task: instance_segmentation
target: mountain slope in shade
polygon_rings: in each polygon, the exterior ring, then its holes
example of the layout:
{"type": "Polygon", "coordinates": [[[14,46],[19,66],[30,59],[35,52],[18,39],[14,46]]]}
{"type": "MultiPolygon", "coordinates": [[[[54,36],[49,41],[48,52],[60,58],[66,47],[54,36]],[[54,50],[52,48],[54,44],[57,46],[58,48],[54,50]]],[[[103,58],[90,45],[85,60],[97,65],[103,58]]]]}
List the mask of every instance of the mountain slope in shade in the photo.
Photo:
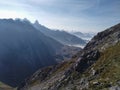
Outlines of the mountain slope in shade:
{"type": "Polygon", "coordinates": [[[41,25],[40,25],[38,21],[37,21],[33,24],[34,26],[34,27],[41,31],[43,33],[47,36],[48,36],[58,41],[63,44],[68,45],[83,45],[83,46],[87,43],[85,41],[80,38],[77,37],[64,31],[55,30],[57,31],[53,30],[51,30],[41,25]]]}
{"type": "Polygon", "coordinates": [[[118,24],[104,31],[99,33],[88,43],[84,49],[74,56],[72,60],[65,62],[63,62],[57,65],[49,67],[44,68],[39,70],[35,73],[20,86],[19,86],[18,90],[119,90],[120,88],[120,24],[118,24]]]}
{"type": "Polygon", "coordinates": [[[80,48],[67,46],[63,45],[57,41],[47,36],[46,36],[35,28],[34,27],[27,19],[22,20],[18,19],[14,20],[10,19],[0,19],[0,72],[1,70],[0,77],[0,81],[1,81],[13,87],[15,87],[20,84],[23,80],[32,74],[38,69],[43,67],[55,64],[62,61],[66,59],[67,60],[69,59],[75,54],[82,49],[80,48]]]}
{"type": "Polygon", "coordinates": [[[51,65],[56,64],[55,58],[53,57],[58,49],[60,49],[63,45],[56,41],[48,37],[47,37],[39,31],[34,28],[29,22],[25,21],[16,20],[8,19],[1,19],[0,22],[0,72],[0,81],[12,86],[16,86],[20,84],[23,80],[34,72],[38,69],[42,67],[51,65]]]}

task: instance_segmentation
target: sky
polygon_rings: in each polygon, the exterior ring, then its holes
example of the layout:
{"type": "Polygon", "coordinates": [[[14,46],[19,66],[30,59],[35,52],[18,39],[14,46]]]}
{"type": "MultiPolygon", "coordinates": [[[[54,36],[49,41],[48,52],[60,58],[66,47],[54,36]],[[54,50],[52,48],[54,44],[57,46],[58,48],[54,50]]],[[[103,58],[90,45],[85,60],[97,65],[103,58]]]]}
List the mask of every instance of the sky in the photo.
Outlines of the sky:
{"type": "Polygon", "coordinates": [[[116,24],[120,23],[120,0],[0,0],[0,18],[14,18],[12,19],[19,18],[26,18],[33,22],[37,19],[39,22],[41,24],[49,28],[53,29],[57,29],[69,31],[91,32],[99,32],[116,24]]]}

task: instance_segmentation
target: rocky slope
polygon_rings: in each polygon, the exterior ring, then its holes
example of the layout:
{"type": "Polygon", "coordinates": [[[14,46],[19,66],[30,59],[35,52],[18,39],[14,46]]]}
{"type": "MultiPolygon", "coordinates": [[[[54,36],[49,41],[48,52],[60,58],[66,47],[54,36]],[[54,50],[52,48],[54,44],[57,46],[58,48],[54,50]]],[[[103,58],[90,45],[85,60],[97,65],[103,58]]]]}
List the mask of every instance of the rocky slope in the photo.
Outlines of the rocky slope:
{"type": "Polygon", "coordinates": [[[113,90],[118,90],[120,89],[119,85],[120,86],[120,62],[120,24],[118,24],[104,31],[99,33],[88,43],[84,49],[74,56],[73,56],[72,60],[65,62],[63,62],[57,65],[48,67],[41,69],[38,71],[33,75],[27,79],[19,86],[18,90],[104,90],[108,89],[113,90]]]}
{"type": "Polygon", "coordinates": [[[0,90],[17,90],[1,82],[0,83],[0,90]]]}

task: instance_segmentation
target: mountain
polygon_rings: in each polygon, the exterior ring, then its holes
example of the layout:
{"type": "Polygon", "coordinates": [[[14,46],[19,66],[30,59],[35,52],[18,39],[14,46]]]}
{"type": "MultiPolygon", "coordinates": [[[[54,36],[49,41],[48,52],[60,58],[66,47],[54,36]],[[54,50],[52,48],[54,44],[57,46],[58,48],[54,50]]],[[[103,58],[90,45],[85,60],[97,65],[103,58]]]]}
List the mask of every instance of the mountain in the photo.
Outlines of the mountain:
{"type": "Polygon", "coordinates": [[[88,33],[76,32],[72,32],[70,33],[78,37],[83,39],[84,40],[88,40],[92,39],[92,37],[96,34],[94,33],[88,33]]]}
{"type": "Polygon", "coordinates": [[[54,56],[55,56],[56,52],[63,47],[63,45],[53,39],[46,36],[42,33],[34,28],[30,22],[26,21],[7,19],[0,19],[0,72],[1,70],[0,77],[0,81],[1,81],[9,85],[14,87],[20,84],[23,80],[34,72],[38,69],[42,67],[52,65],[57,63],[54,56]]]}
{"type": "Polygon", "coordinates": [[[33,24],[35,28],[39,30],[47,36],[48,36],[58,41],[63,44],[68,45],[74,45],[72,46],[77,45],[83,45],[83,47],[86,43],[83,39],[79,38],[74,35],[71,34],[64,31],[55,30],[57,31],[49,29],[44,26],[40,25],[38,21],[34,21],[36,22],[33,24]]]}
{"type": "Polygon", "coordinates": [[[66,46],[51,38],[45,35],[41,32],[36,29],[29,20],[25,19],[24,20],[18,19],[15,20],[11,19],[0,19],[0,72],[1,70],[0,77],[0,81],[4,82],[4,83],[14,87],[18,86],[23,80],[32,74],[37,70],[40,68],[47,66],[53,65],[64,60],[68,60],[75,54],[79,51],[81,50],[81,48],[66,46]]]}
{"type": "Polygon", "coordinates": [[[68,61],[65,61],[56,65],[44,68],[39,70],[30,77],[18,87],[18,90],[119,90],[120,88],[120,24],[118,24],[114,26],[110,28],[109,28],[102,32],[100,32],[95,36],[92,39],[85,47],[84,49],[79,52],[75,55],[74,55],[72,59],[68,61]]]}

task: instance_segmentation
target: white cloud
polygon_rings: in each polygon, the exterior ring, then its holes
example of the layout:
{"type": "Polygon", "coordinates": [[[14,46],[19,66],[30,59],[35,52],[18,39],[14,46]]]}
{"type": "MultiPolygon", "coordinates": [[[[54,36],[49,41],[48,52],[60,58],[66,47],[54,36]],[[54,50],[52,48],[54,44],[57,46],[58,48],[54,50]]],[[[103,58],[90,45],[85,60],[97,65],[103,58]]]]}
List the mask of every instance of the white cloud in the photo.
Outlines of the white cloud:
{"type": "Polygon", "coordinates": [[[18,18],[22,18],[22,19],[26,17],[29,19],[34,20],[34,18],[29,15],[25,14],[27,13],[22,11],[21,13],[21,11],[17,12],[19,11],[15,11],[9,10],[11,11],[7,10],[0,10],[0,18],[14,18],[12,19],[18,18]]]}

